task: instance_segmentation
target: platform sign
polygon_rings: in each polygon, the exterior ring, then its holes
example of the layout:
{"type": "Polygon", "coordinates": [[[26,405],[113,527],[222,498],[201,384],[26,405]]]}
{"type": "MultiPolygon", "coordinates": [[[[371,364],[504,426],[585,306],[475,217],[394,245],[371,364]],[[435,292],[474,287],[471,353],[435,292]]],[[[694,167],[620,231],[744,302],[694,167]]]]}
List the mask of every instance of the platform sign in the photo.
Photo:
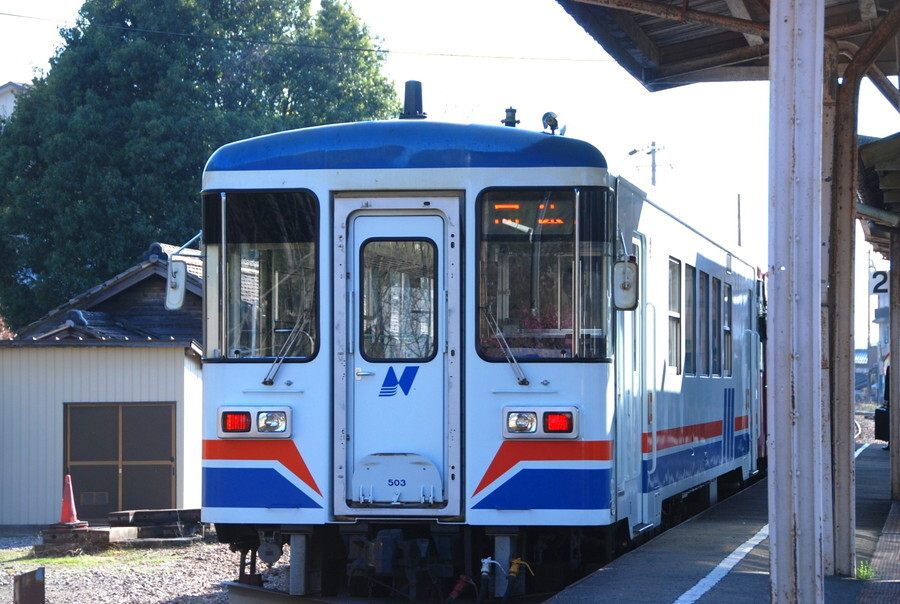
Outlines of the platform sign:
{"type": "Polygon", "coordinates": [[[870,295],[885,294],[889,294],[889,271],[872,271],[869,275],[869,289],[870,295]]]}

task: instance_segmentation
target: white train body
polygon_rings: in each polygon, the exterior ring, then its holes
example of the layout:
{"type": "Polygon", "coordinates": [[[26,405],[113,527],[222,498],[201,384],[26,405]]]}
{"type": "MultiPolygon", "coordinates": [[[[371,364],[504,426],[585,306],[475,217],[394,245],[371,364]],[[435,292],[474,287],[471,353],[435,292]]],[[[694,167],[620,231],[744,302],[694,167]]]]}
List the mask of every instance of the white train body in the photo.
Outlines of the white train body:
{"type": "MultiPolygon", "coordinates": [[[[481,557],[534,556],[520,538],[530,527],[617,528],[631,537],[662,522],[663,502],[729,475],[744,479],[757,470],[763,448],[756,270],[650,202],[634,187],[609,175],[603,155],[585,142],[510,128],[454,125],[411,120],[337,125],[282,133],[227,145],[211,157],[203,179],[206,312],[204,383],[203,520],[220,527],[220,538],[249,546],[280,539],[311,550],[328,539],[345,538],[340,555],[346,558],[347,536],[389,526],[417,535],[446,535],[472,546],[450,563],[441,553],[427,556],[474,576],[481,557]],[[638,288],[635,310],[615,309],[613,289],[638,288]],[[636,259],[637,274],[614,275],[615,262],[636,259]]],[[[301,581],[303,591],[316,591],[319,585],[301,581]]]]}

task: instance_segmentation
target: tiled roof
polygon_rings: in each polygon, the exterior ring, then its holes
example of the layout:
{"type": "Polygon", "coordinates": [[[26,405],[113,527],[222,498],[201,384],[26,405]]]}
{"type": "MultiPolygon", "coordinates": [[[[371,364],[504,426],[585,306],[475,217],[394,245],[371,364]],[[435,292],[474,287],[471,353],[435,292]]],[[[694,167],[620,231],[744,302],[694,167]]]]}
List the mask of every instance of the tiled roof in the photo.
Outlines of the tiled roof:
{"type": "Polygon", "coordinates": [[[202,294],[202,261],[197,250],[183,250],[188,269],[186,286],[192,302],[179,311],[165,311],[164,306],[168,254],[177,251],[178,247],[154,242],[144,253],[144,261],[132,267],[101,284],[71,299],[19,331],[12,341],[43,343],[66,341],[117,342],[169,342],[200,341],[202,332],[200,302],[202,294]]]}
{"type": "Polygon", "coordinates": [[[162,258],[167,259],[180,250],[177,259],[186,262],[188,273],[200,279],[203,277],[203,259],[199,249],[187,248],[182,250],[179,246],[161,243],[153,243],[149,251],[153,251],[157,245],[162,253],[162,258]]]}

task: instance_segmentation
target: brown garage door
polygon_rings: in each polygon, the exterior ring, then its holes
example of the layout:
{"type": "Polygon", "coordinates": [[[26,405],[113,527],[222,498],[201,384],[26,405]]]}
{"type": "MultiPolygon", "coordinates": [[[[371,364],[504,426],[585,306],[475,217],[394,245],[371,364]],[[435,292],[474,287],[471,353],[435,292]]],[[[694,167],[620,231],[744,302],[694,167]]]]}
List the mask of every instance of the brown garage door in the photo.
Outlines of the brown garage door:
{"type": "Polygon", "coordinates": [[[83,520],[105,521],[109,512],[121,510],[174,508],[175,458],[174,434],[175,408],[174,403],[87,404],[72,403],[65,405],[66,424],[65,471],[71,475],[78,517],[83,520]]]}

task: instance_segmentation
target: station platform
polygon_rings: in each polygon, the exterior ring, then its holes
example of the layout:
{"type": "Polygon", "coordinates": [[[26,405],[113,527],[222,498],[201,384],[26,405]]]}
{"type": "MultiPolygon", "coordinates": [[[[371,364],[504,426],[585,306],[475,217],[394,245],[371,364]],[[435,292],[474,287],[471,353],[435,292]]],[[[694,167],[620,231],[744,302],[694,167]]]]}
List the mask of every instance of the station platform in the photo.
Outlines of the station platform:
{"type": "MultiPolygon", "coordinates": [[[[679,604],[758,603],[770,600],[767,483],[765,479],[666,532],[565,589],[546,602],[554,604],[573,604],[603,601],[656,604],[674,603],[679,604]]],[[[864,580],[826,575],[824,589],[826,603],[880,604],[900,602],[900,502],[892,502],[890,497],[889,452],[878,445],[861,445],[856,457],[856,536],[857,560],[871,562],[876,578],[864,580]]]]}

